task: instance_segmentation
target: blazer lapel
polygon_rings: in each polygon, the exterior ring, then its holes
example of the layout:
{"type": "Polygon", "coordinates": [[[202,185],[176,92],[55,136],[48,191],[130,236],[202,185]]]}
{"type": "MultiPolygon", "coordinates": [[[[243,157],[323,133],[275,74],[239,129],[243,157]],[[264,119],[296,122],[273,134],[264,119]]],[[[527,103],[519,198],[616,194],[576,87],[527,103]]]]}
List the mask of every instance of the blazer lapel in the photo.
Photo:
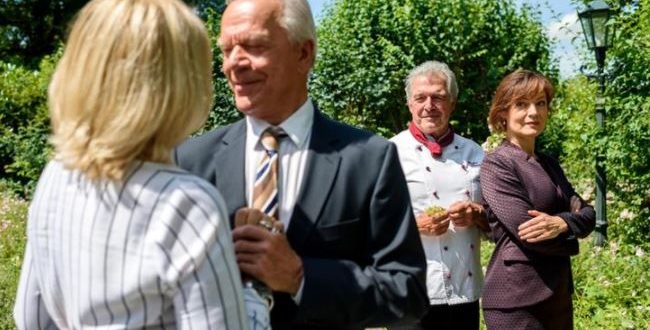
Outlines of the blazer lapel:
{"type": "Polygon", "coordinates": [[[339,140],[336,136],[337,127],[316,109],[315,111],[308,156],[307,168],[305,172],[301,189],[293,211],[287,234],[288,238],[294,249],[298,249],[306,240],[310,232],[317,223],[325,202],[329,197],[330,191],[338,173],[340,162],[340,157],[335,147],[339,140]]]}
{"type": "Polygon", "coordinates": [[[245,153],[246,131],[245,121],[241,120],[233,125],[220,142],[214,156],[215,160],[216,181],[216,185],[219,189],[227,206],[230,219],[234,219],[234,214],[236,210],[246,205],[245,186],[245,153]]]}

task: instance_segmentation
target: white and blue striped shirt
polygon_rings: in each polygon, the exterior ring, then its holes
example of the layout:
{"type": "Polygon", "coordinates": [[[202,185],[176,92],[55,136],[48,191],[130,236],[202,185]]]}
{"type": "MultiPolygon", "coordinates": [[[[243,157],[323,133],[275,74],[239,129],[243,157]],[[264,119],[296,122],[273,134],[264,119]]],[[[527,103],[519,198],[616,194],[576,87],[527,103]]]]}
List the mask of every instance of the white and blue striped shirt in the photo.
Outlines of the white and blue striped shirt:
{"type": "Polygon", "coordinates": [[[143,328],[170,329],[268,329],[268,311],[252,290],[247,289],[244,297],[238,268],[235,259],[225,205],[216,189],[208,183],[173,166],[144,162],[134,167],[123,183],[110,181],[88,181],[81,172],[65,169],[60,162],[50,161],[41,176],[29,211],[27,235],[28,239],[14,313],[18,329],[120,329],[143,328]]]}

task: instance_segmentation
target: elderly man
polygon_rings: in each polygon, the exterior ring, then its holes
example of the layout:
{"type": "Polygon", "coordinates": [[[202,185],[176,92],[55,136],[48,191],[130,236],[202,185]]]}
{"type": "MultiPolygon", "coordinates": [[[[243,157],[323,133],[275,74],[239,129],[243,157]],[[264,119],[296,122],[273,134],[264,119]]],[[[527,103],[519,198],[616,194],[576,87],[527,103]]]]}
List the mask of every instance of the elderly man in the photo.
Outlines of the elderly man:
{"type": "Polygon", "coordinates": [[[308,96],[307,80],[315,59],[315,29],[310,9],[305,0],[236,0],[230,2],[223,15],[219,43],[223,56],[223,70],[234,96],[237,108],[246,115],[244,119],[191,140],[179,147],[175,156],[179,165],[215,184],[223,194],[232,220],[241,207],[257,208],[285,225],[286,235],[254,225],[243,225],[232,230],[240,270],[269,286],[275,299],[270,320],[274,329],[356,329],[368,326],[387,325],[418,318],[426,307],[424,255],[408,198],[408,191],[394,145],[379,137],[331,120],[321,113],[308,96]]]}
{"type": "Polygon", "coordinates": [[[479,167],[484,155],[479,145],[454,133],[448,121],[456,105],[458,89],[454,73],[444,63],[428,61],[413,69],[405,80],[407,102],[412,118],[408,128],[391,139],[397,147],[401,164],[407,179],[411,200],[427,261],[427,290],[431,306],[419,323],[415,323],[412,328],[437,329],[479,329],[479,300],[483,279],[480,263],[480,231],[488,229],[485,214],[480,204],[479,167]]]}

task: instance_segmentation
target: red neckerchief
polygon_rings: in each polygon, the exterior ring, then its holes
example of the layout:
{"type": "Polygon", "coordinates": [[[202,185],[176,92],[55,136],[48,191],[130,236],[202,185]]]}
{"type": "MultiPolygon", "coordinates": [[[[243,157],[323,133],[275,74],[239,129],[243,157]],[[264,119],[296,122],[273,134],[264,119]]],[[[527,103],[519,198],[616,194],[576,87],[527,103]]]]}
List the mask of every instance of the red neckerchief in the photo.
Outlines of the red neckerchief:
{"type": "Polygon", "coordinates": [[[426,147],[431,153],[434,158],[440,157],[442,154],[442,149],[449,145],[453,142],[454,134],[450,125],[448,129],[439,139],[434,139],[434,141],[429,140],[426,136],[413,122],[409,122],[409,130],[415,139],[426,147]]]}

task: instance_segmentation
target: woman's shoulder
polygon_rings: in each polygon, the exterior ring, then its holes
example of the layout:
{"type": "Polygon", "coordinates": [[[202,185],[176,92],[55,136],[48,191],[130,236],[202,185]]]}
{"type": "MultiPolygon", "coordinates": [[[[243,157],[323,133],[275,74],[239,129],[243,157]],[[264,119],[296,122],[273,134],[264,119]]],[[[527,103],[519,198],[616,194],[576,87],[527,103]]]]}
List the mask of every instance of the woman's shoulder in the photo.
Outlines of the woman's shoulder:
{"type": "Polygon", "coordinates": [[[135,169],[131,180],[130,185],[141,185],[148,186],[147,190],[160,194],[160,201],[169,204],[181,204],[186,205],[199,204],[203,207],[210,208],[223,207],[223,202],[218,191],[214,186],[203,179],[173,165],[145,162],[139,168],[135,169]]]}
{"type": "Polygon", "coordinates": [[[511,152],[508,147],[503,144],[501,144],[491,151],[486,154],[484,160],[484,164],[488,163],[507,164],[511,164],[512,156],[511,152]]]}

